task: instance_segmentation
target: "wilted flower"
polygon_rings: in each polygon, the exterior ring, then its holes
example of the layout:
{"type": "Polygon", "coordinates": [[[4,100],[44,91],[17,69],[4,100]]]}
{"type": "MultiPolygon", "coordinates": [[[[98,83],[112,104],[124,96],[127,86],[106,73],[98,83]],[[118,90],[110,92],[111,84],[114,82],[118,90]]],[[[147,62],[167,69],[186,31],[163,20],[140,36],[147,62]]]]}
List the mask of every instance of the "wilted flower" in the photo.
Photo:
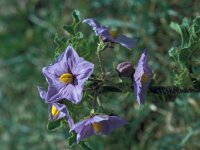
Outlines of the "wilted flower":
{"type": "Polygon", "coordinates": [[[140,106],[141,103],[144,103],[144,97],[146,94],[150,83],[153,77],[153,74],[148,64],[148,57],[147,50],[145,50],[141,56],[139,60],[138,65],[135,71],[134,76],[134,90],[137,97],[137,100],[140,106]]]}
{"type": "Polygon", "coordinates": [[[125,35],[119,34],[115,31],[110,31],[108,27],[104,26],[101,26],[95,19],[89,18],[91,19],[86,19],[82,21],[85,23],[86,23],[92,27],[96,34],[97,35],[102,37],[103,41],[111,42],[113,43],[117,43],[129,49],[132,49],[135,45],[137,41],[137,39],[133,38],[126,37],[125,35]]]}
{"type": "MultiPolygon", "coordinates": [[[[66,106],[67,105],[62,104],[58,102],[53,102],[55,103],[48,103],[48,109],[50,120],[51,121],[53,121],[66,117],[67,120],[69,124],[70,128],[74,125],[74,122],[70,115],[66,106]]],[[[46,97],[47,95],[46,91],[43,89],[45,88],[39,87],[38,88],[40,95],[40,97],[47,103],[46,97]]]]}
{"type": "Polygon", "coordinates": [[[77,134],[77,142],[79,142],[84,139],[93,135],[93,134],[100,135],[109,135],[113,130],[122,126],[128,123],[127,121],[117,116],[99,115],[94,115],[89,118],[80,122],[77,123],[71,128],[70,132],[74,130],[77,134]]]}
{"type": "Polygon", "coordinates": [[[134,69],[132,63],[128,62],[123,62],[119,64],[118,63],[116,70],[117,71],[119,76],[122,77],[131,77],[133,75],[134,71],[134,69]]]}
{"type": "Polygon", "coordinates": [[[56,61],[48,66],[43,68],[43,73],[49,85],[46,98],[49,103],[52,103],[57,101],[61,99],[67,99],[73,102],[74,103],[78,103],[80,102],[82,98],[84,85],[85,81],[89,78],[93,71],[94,65],[91,63],[85,60],[81,57],[79,57],[75,50],[70,46],[68,46],[64,52],[60,55],[56,61]]]}

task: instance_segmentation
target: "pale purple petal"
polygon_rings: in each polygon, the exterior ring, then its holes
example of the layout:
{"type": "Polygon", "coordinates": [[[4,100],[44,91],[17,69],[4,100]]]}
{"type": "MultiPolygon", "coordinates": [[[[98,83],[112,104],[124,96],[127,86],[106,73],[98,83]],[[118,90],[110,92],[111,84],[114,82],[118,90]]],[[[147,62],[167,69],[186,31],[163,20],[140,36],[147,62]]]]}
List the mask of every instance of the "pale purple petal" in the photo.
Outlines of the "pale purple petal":
{"type": "Polygon", "coordinates": [[[65,53],[63,53],[56,59],[57,60],[48,66],[43,68],[43,70],[42,70],[45,77],[47,81],[50,85],[58,85],[60,84],[59,77],[64,73],[69,72],[69,68],[66,62],[66,60],[65,53]]]}
{"type": "Polygon", "coordinates": [[[94,68],[94,64],[90,63],[91,62],[86,61],[83,59],[79,59],[78,66],[79,67],[74,68],[73,71],[74,75],[75,75],[77,80],[78,80],[79,83],[83,82],[83,83],[90,77],[92,73],[94,68]]]}
{"type": "Polygon", "coordinates": [[[88,18],[88,19],[83,20],[83,23],[87,23],[89,25],[94,29],[92,30],[96,30],[93,28],[99,28],[102,26],[98,23],[100,22],[97,22],[97,20],[92,18],[88,18]]]}
{"type": "Polygon", "coordinates": [[[108,27],[100,25],[95,19],[93,19],[89,18],[91,19],[86,19],[82,22],[86,23],[92,27],[92,28],[95,32],[97,36],[101,36],[103,40],[103,41],[108,42],[117,43],[129,49],[132,49],[136,44],[138,40],[134,39],[136,38],[131,38],[127,37],[124,35],[120,35],[115,38],[114,39],[111,35],[108,27]]]}
{"type": "Polygon", "coordinates": [[[47,93],[46,90],[42,87],[38,86],[37,89],[38,87],[39,94],[42,99],[46,102],[47,93]]]}
{"type": "Polygon", "coordinates": [[[74,47],[68,46],[65,52],[65,60],[63,61],[67,62],[67,64],[69,68],[70,71],[69,72],[73,74],[74,74],[73,70],[75,70],[73,69],[79,67],[79,63],[78,63],[80,58],[77,53],[73,48],[74,47]]]}
{"type": "Polygon", "coordinates": [[[58,101],[62,99],[63,97],[62,96],[63,90],[64,92],[64,87],[62,86],[63,87],[59,87],[49,86],[48,88],[47,95],[46,99],[48,103],[53,103],[58,101]]]}
{"type": "Polygon", "coordinates": [[[109,120],[108,121],[104,121],[102,122],[103,124],[103,129],[102,134],[109,135],[113,130],[122,126],[128,124],[128,123],[129,122],[124,119],[120,117],[116,116],[109,116],[109,120]]]}
{"type": "Polygon", "coordinates": [[[90,122],[92,123],[96,122],[100,122],[105,120],[109,120],[109,116],[107,115],[94,115],[96,116],[92,117],[90,122]]]}
{"type": "Polygon", "coordinates": [[[129,49],[133,49],[131,48],[135,47],[136,43],[137,43],[137,39],[133,38],[126,37],[125,35],[119,35],[119,37],[118,35],[116,39],[115,37],[115,42],[120,44],[125,47],[129,49]]]}
{"type": "Polygon", "coordinates": [[[94,133],[92,124],[91,124],[84,126],[81,131],[81,133],[80,131],[77,135],[77,143],[78,143],[82,140],[93,135],[94,133]]]}
{"type": "Polygon", "coordinates": [[[134,74],[134,90],[137,97],[137,100],[139,105],[144,103],[145,101],[144,102],[144,97],[146,94],[150,83],[153,77],[153,74],[148,64],[148,57],[147,50],[145,50],[143,54],[142,54],[140,59],[138,63],[138,65],[134,74]],[[148,80],[144,82],[142,82],[142,76],[144,75],[148,77],[148,80]]]}

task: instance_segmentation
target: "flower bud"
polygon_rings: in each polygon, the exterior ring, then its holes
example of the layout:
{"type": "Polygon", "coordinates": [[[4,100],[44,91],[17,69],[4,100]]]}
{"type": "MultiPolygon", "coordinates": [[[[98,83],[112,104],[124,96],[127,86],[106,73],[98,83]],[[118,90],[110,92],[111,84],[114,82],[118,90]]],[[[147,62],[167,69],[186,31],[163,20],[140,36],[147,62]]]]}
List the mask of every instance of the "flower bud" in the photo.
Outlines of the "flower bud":
{"type": "Polygon", "coordinates": [[[128,62],[123,62],[119,64],[118,65],[116,69],[116,71],[117,71],[119,76],[122,77],[131,77],[135,70],[134,69],[132,63],[128,62]]]}

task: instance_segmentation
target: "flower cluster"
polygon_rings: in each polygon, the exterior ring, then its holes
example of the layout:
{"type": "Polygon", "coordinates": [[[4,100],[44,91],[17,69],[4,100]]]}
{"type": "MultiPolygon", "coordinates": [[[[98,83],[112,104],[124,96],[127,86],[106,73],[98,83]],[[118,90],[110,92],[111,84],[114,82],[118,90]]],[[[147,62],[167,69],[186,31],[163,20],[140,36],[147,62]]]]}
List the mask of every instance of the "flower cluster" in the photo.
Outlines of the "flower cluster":
{"type": "Polygon", "coordinates": [[[54,121],[65,117],[69,124],[70,129],[75,131],[77,134],[77,142],[78,142],[91,135],[100,133],[108,135],[112,130],[121,126],[128,122],[117,116],[99,115],[95,115],[85,120],[75,124],[65,104],[63,104],[61,100],[67,100],[73,103],[78,104],[82,100],[84,84],[92,74],[94,68],[93,64],[85,60],[81,57],[79,57],[75,50],[69,45],[64,52],[57,58],[57,60],[48,66],[43,68],[43,73],[48,83],[48,88],[47,92],[43,87],[38,87],[39,92],[40,96],[48,105],[48,109],[50,121],[54,121]]]}
{"type": "MultiPolygon", "coordinates": [[[[108,115],[95,113],[91,113],[87,118],[75,124],[73,118],[72,118],[65,102],[68,101],[72,102],[74,104],[79,104],[82,99],[84,90],[84,86],[86,82],[92,74],[94,69],[94,64],[85,60],[84,58],[80,57],[72,46],[68,46],[64,52],[51,64],[45,67],[44,67],[42,71],[48,84],[47,90],[42,87],[38,87],[39,92],[40,96],[48,105],[49,121],[55,121],[61,119],[66,119],[68,122],[71,131],[76,132],[77,136],[77,143],[90,136],[94,134],[97,135],[109,135],[113,130],[122,126],[128,123],[125,119],[115,115],[108,115]]],[[[151,70],[148,65],[147,50],[145,50],[141,57],[139,61],[138,66],[135,70],[130,62],[125,62],[118,65],[116,70],[121,78],[123,76],[132,78],[135,91],[139,105],[144,102],[144,96],[147,91],[153,75],[151,70]]],[[[92,27],[96,34],[96,35],[101,37],[101,43],[103,40],[103,44],[110,43],[112,44],[117,43],[131,50],[135,45],[137,41],[135,38],[130,38],[112,31],[110,31],[108,27],[100,25],[95,19],[85,19],[83,22],[88,24],[92,27]]]]}

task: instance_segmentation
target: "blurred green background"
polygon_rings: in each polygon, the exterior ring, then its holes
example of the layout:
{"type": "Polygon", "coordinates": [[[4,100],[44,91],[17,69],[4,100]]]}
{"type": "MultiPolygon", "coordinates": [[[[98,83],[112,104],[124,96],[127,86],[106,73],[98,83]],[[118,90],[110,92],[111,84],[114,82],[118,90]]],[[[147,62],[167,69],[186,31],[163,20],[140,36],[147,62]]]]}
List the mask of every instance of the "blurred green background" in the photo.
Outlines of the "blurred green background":
{"type": "MultiPolygon", "coordinates": [[[[180,37],[168,26],[172,20],[181,23],[182,19],[186,17],[191,20],[196,16],[200,15],[200,0],[105,0],[84,0],[80,1],[68,0],[1,0],[0,3],[0,150],[31,150],[39,149],[60,150],[69,149],[67,142],[68,131],[61,129],[54,132],[50,132],[46,130],[46,124],[48,120],[47,106],[40,98],[36,86],[45,84],[45,80],[41,72],[42,68],[53,61],[54,53],[56,46],[53,41],[55,33],[68,36],[62,31],[62,26],[72,22],[71,14],[75,8],[80,10],[82,19],[87,18],[95,18],[105,25],[111,26],[118,29],[129,36],[136,36],[141,39],[137,48],[132,51],[127,50],[118,46],[112,51],[105,52],[104,64],[109,64],[107,70],[114,71],[112,64],[114,60],[114,65],[120,62],[128,60],[131,61],[136,65],[140,55],[145,47],[148,47],[150,51],[150,64],[155,74],[156,84],[161,85],[173,85],[173,62],[168,55],[168,51],[171,47],[180,43],[180,37]],[[112,59],[106,59],[111,57],[112,55],[112,59]]],[[[105,107],[111,108],[117,113],[129,120],[130,124],[125,127],[115,131],[110,137],[92,137],[88,141],[95,150],[109,150],[113,149],[126,150],[172,150],[176,149],[189,150],[196,150],[200,149],[200,94],[183,94],[170,96],[152,95],[148,96],[146,105],[139,110],[134,95],[131,93],[123,94],[109,94],[101,97],[105,107]]],[[[94,52],[87,56],[90,61],[94,61],[95,48],[85,45],[94,52]]],[[[93,31],[86,25],[80,25],[85,34],[93,31]]]]}

